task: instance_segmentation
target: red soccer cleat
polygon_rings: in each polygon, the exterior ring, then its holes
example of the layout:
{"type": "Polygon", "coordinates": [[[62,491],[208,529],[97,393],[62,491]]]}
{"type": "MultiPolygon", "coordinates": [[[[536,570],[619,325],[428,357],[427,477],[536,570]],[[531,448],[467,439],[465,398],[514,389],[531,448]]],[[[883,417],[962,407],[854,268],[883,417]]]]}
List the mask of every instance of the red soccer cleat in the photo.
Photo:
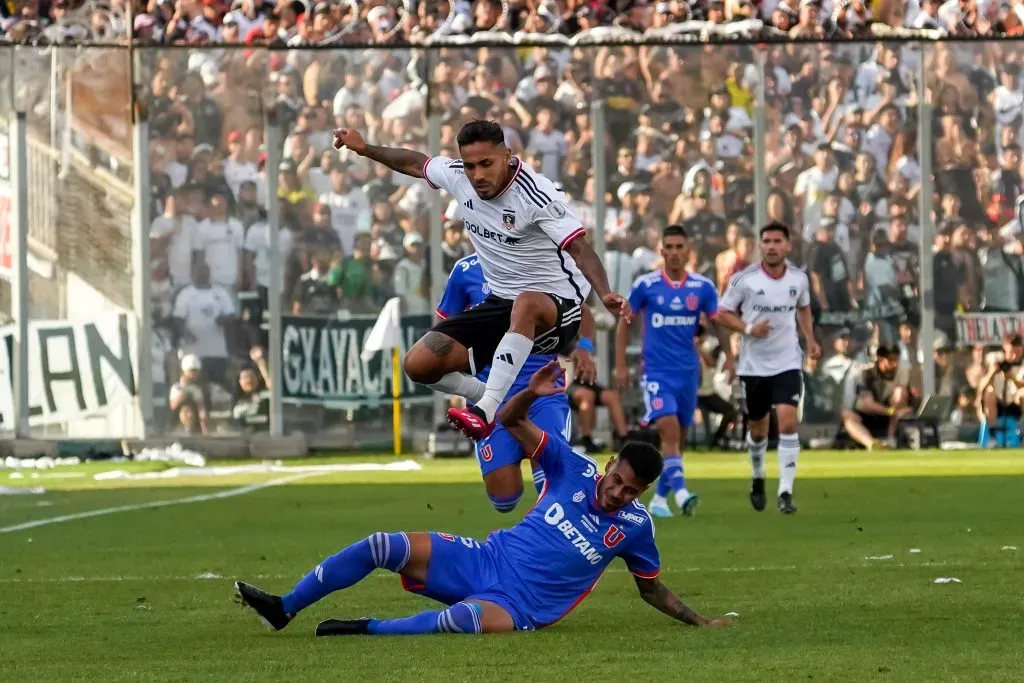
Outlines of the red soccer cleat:
{"type": "Polygon", "coordinates": [[[488,423],[482,410],[474,406],[463,409],[456,409],[452,408],[447,411],[447,421],[456,429],[472,439],[479,441],[489,436],[493,430],[494,423],[488,423]]]}

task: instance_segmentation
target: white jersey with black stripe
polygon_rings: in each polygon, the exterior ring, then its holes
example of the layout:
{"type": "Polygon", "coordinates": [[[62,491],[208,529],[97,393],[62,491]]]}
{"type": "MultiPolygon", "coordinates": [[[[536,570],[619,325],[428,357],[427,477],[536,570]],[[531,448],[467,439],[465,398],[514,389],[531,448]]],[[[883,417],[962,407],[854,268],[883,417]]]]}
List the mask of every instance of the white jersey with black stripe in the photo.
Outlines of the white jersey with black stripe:
{"type": "Polygon", "coordinates": [[[810,305],[810,288],[807,273],[787,261],[785,272],[777,278],[770,275],[762,268],[760,263],[752,265],[734,275],[719,303],[719,309],[739,314],[744,323],[753,324],[766,320],[771,324],[771,331],[766,338],[761,339],[746,335],[742,337],[737,373],[741,376],[770,377],[786,371],[803,369],[803,353],[800,346],[796,321],[796,310],[810,305]]]}
{"type": "Polygon", "coordinates": [[[523,291],[538,291],[581,302],[589,295],[591,287],[566,249],[571,242],[586,233],[580,221],[571,211],[563,193],[557,191],[547,178],[534,172],[517,158],[513,158],[513,166],[508,185],[494,199],[482,200],[465,174],[462,161],[445,157],[433,157],[424,164],[423,175],[431,187],[444,189],[459,203],[460,213],[486,279],[494,295],[506,299],[513,299],[523,291]]]}

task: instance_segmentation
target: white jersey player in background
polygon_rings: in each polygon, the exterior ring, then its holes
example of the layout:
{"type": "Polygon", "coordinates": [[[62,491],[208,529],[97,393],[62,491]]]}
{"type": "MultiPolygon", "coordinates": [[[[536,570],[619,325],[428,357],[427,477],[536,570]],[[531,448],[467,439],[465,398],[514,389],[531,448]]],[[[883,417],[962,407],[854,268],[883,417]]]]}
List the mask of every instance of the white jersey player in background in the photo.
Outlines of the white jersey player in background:
{"type": "Polygon", "coordinates": [[[761,262],[748,267],[734,276],[720,301],[717,323],[742,334],[737,373],[741,380],[748,417],[748,444],[753,472],[750,499],[755,511],[765,509],[765,458],[771,409],[775,407],[779,433],[778,456],[780,470],[777,503],[779,511],[789,514],[797,512],[792,496],[800,445],[798,430],[798,408],[803,392],[802,372],[803,358],[798,332],[804,337],[808,354],[814,358],[820,356],[820,348],[814,338],[810,299],[810,286],[807,274],[787,261],[791,246],[789,228],[773,222],[760,230],[761,262]]]}
{"type": "Polygon", "coordinates": [[[494,121],[471,121],[461,128],[457,138],[461,159],[431,158],[413,150],[369,145],[356,130],[335,130],[335,148],[346,147],[397,172],[425,180],[433,189],[443,189],[459,202],[460,212],[492,295],[474,308],[441,321],[409,350],[403,365],[408,378],[441,392],[461,395],[476,404],[448,411],[448,421],[477,441],[490,435],[496,412],[530,354],[569,354],[573,347],[582,315],[581,308],[592,287],[610,313],[630,317],[627,299],[611,290],[603,263],[586,239],[579,219],[573,215],[564,197],[547,178],[534,172],[507,149],[502,126],[494,121]],[[492,366],[485,384],[471,375],[488,365],[492,366]]]}

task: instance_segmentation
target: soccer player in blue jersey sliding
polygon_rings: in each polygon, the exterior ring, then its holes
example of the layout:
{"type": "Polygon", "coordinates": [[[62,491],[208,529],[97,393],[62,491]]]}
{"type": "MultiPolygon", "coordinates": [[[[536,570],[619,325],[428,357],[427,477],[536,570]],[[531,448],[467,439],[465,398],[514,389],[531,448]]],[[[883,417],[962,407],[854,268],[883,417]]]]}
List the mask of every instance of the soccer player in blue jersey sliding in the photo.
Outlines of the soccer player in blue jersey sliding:
{"type": "MultiPolygon", "coordinates": [[[[699,502],[699,497],[687,490],[682,463],[682,448],[696,411],[702,361],[697,346],[702,313],[710,322],[718,312],[718,298],[715,283],[702,275],[687,273],[685,269],[690,250],[687,234],[681,225],[669,225],[663,231],[661,251],[664,262],[664,270],[643,275],[634,282],[629,298],[632,309],[637,312],[643,311],[643,374],[641,382],[646,411],[642,424],[655,424],[659,434],[665,465],[650,504],[651,514],[661,517],[671,516],[668,500],[669,493],[674,494],[675,502],[684,516],[692,516],[699,502]]],[[[621,389],[625,389],[628,378],[626,355],[629,327],[620,324],[617,329],[615,378],[621,389]]],[[[726,370],[731,373],[733,365],[727,331],[716,326],[721,347],[726,354],[726,370]]]]}
{"type": "MultiPolygon", "coordinates": [[[[475,443],[475,451],[482,473],[488,497],[498,512],[512,512],[522,497],[524,487],[520,462],[529,455],[499,422],[489,436],[475,443]]],[[[436,310],[439,317],[446,319],[482,303],[491,293],[475,253],[457,261],[449,277],[443,296],[436,310]]],[[[560,392],[534,402],[528,417],[544,431],[561,435],[567,440],[571,439],[571,408],[566,393],[560,392]]],[[[584,303],[581,307],[580,339],[572,353],[576,376],[593,380],[595,366],[591,355],[595,323],[587,307],[584,303]]],[[[525,388],[535,372],[557,358],[555,354],[531,354],[513,383],[509,396],[525,388]]],[[[542,490],[545,478],[543,470],[537,463],[532,463],[533,482],[539,495],[542,490]]],[[[490,369],[488,365],[476,373],[481,391],[478,395],[469,397],[470,401],[479,400],[490,369]]]]}
{"type": "Polygon", "coordinates": [[[316,635],[400,635],[446,633],[478,634],[533,630],[556,623],[583,600],[615,557],[623,558],[644,600],[664,613],[691,626],[720,627],[732,623],[726,618],[708,620],[685,605],[659,580],[660,564],[652,520],[637,499],[662,471],[662,455],[650,444],[629,443],[608,463],[602,476],[595,461],[573,450],[559,434],[544,432],[527,418],[534,401],[564,391],[559,383],[564,371],[554,361],[533,375],[527,388],[509,400],[497,416],[518,442],[542,465],[548,477],[545,495],[520,523],[510,529],[493,532],[485,542],[439,533],[375,533],[321,562],[285,596],[275,596],[242,582],[235,583],[240,597],[273,631],[283,629],[299,612],[333,592],[355,585],[379,567],[400,574],[404,588],[443,603],[447,607],[397,619],[331,619],[318,624],[316,635]]]}

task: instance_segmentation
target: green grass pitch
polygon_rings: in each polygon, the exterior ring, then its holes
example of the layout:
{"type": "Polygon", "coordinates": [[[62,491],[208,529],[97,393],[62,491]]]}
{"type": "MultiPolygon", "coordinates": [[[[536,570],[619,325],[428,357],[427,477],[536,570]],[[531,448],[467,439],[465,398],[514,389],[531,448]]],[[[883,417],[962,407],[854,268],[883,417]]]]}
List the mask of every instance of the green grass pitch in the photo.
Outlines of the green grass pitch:
{"type": "Polygon", "coordinates": [[[420,472],[321,474],[228,497],[123,511],[7,532],[11,526],[65,515],[207,495],[278,480],[283,474],[131,481],[95,481],[92,474],[104,469],[154,470],[161,466],[96,464],[65,470],[62,478],[13,478],[0,470],[0,486],[46,486],[44,495],[0,497],[0,681],[123,680],[228,681],[595,681],[1024,681],[1024,496],[1024,455],[1018,452],[979,451],[869,454],[804,451],[796,487],[799,514],[785,518],[772,508],[755,514],[745,497],[749,468],[742,453],[687,455],[688,485],[703,497],[696,518],[657,520],[664,581],[705,616],[739,612],[733,629],[703,631],[682,626],[643,604],[621,562],[615,562],[586,602],[556,626],[535,633],[472,637],[315,639],[311,631],[322,617],[403,616],[435,605],[403,592],[396,577],[383,572],[314,606],[281,633],[272,634],[232,600],[232,580],[239,578],[282,593],[323,557],[376,530],[440,530],[483,539],[490,530],[515,523],[532,503],[531,492],[510,516],[491,511],[473,461],[423,461],[420,472]],[[938,577],[957,577],[963,583],[935,584],[938,577]]]}

